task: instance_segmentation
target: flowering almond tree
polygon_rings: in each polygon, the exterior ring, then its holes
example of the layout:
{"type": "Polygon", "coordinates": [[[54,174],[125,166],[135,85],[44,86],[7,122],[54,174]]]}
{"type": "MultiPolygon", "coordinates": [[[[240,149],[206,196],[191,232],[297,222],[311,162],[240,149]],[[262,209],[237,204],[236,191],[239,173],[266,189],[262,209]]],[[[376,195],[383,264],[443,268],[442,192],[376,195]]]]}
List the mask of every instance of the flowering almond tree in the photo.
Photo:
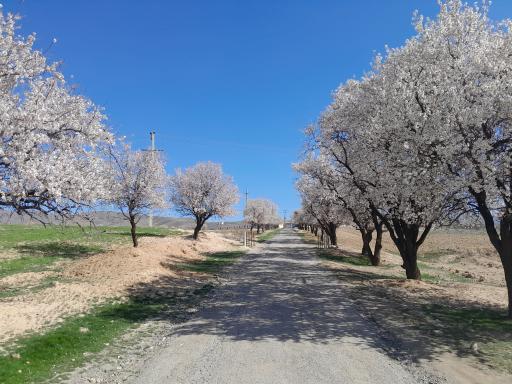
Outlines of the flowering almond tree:
{"type": "Polygon", "coordinates": [[[422,34],[420,27],[418,36],[407,41],[403,47],[388,50],[385,56],[376,58],[373,70],[359,81],[351,80],[339,88],[332,103],[322,117],[317,137],[319,149],[329,160],[336,172],[336,179],[342,180],[358,190],[374,216],[378,217],[387,229],[402,258],[407,278],[419,280],[421,276],[417,263],[418,249],[425,240],[434,224],[457,216],[461,209],[461,183],[453,180],[447,171],[442,155],[447,135],[445,129],[448,115],[440,112],[443,101],[439,89],[445,86],[444,72],[435,66],[438,55],[434,48],[436,39],[430,34],[422,34]]]}
{"type": "Polygon", "coordinates": [[[111,141],[112,137],[104,125],[105,115],[89,100],[73,93],[58,70],[56,63],[48,63],[43,54],[33,48],[35,34],[24,38],[16,34],[17,16],[0,13],[0,99],[0,207],[31,215],[35,211],[65,215],[72,215],[84,204],[91,204],[104,193],[103,177],[104,173],[103,162],[97,154],[98,146],[111,141]]]}
{"type": "Polygon", "coordinates": [[[467,207],[482,216],[489,239],[499,255],[503,266],[508,293],[509,317],[512,317],[512,106],[512,24],[510,20],[497,23],[489,21],[487,7],[466,6],[460,1],[453,0],[443,3],[438,19],[426,21],[417,19],[418,39],[428,41],[431,54],[424,61],[425,70],[417,86],[417,93],[423,107],[429,114],[437,116],[431,123],[440,125],[435,139],[439,144],[436,155],[447,167],[452,183],[459,183],[465,189],[467,207]]]}
{"type": "Polygon", "coordinates": [[[130,222],[133,246],[138,247],[136,228],[141,217],[151,209],[166,208],[166,192],[167,176],[163,159],[157,151],[132,151],[129,145],[124,143],[119,143],[116,147],[110,146],[109,151],[110,167],[109,171],[110,185],[107,201],[118,207],[122,214],[130,222]]]}
{"type": "Polygon", "coordinates": [[[247,223],[249,223],[251,232],[255,226],[258,234],[264,226],[274,224],[280,219],[277,216],[278,209],[276,204],[269,200],[265,199],[252,199],[247,201],[247,205],[244,210],[244,217],[247,223]]]}
{"type": "Polygon", "coordinates": [[[175,175],[170,177],[169,187],[170,191],[170,201],[178,212],[185,216],[193,216],[196,221],[193,238],[197,239],[200,231],[207,220],[215,216],[222,217],[231,215],[235,213],[233,206],[239,201],[238,187],[234,184],[232,177],[224,174],[220,164],[209,162],[197,164],[184,170],[178,169],[175,175]]]}
{"type": "Polygon", "coordinates": [[[294,169],[304,176],[314,179],[324,191],[329,191],[331,198],[336,200],[335,204],[341,206],[337,210],[342,217],[338,218],[339,224],[347,222],[347,215],[350,216],[356,228],[361,234],[363,246],[361,253],[369,258],[372,265],[376,266],[380,265],[380,254],[382,246],[383,222],[371,209],[367,198],[354,183],[352,175],[342,167],[337,166],[337,162],[348,155],[348,151],[333,157],[329,151],[334,148],[324,146],[318,135],[322,132],[316,132],[313,126],[306,131],[310,142],[309,150],[302,161],[294,165],[294,169]],[[376,232],[375,245],[372,251],[371,244],[374,232],[376,232]]]}
{"type": "Polygon", "coordinates": [[[315,218],[322,230],[329,238],[332,245],[337,247],[337,236],[336,231],[339,225],[346,221],[346,212],[343,206],[332,191],[326,188],[317,180],[307,175],[304,175],[297,181],[296,186],[301,196],[302,202],[302,211],[310,215],[315,218]]]}

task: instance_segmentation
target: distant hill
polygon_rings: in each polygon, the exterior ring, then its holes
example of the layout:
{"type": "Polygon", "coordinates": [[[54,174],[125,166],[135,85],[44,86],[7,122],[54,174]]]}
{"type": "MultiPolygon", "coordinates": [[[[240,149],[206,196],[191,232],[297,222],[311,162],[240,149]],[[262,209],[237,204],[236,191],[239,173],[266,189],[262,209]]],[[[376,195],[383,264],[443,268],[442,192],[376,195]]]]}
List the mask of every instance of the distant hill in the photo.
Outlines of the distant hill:
{"type": "MultiPolygon", "coordinates": [[[[121,213],[110,211],[100,211],[89,214],[89,216],[96,226],[127,226],[128,223],[121,213]]],[[[153,225],[156,227],[177,228],[186,229],[193,229],[195,224],[195,220],[190,218],[180,218],[161,216],[153,216],[153,225]]],[[[25,214],[19,215],[18,214],[6,211],[0,211],[0,224],[39,224],[39,221],[36,220],[25,214]]],[[[57,224],[62,222],[58,217],[39,214],[35,216],[46,222],[57,224]]],[[[87,224],[88,222],[82,218],[77,218],[68,222],[70,225],[74,223],[87,224]]],[[[145,216],[140,219],[139,226],[148,226],[148,217],[145,216]]]]}

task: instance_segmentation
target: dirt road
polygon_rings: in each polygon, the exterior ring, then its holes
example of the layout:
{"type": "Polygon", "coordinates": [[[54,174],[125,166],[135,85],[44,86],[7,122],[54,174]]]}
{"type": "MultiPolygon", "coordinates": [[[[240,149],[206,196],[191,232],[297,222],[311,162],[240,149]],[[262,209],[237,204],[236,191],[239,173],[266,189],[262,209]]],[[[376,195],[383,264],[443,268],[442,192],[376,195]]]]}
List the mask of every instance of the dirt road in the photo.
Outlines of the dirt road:
{"type": "Polygon", "coordinates": [[[291,230],[284,230],[265,245],[250,253],[231,269],[229,283],[220,288],[209,305],[190,321],[176,327],[172,334],[170,343],[154,357],[148,360],[133,383],[336,383],[378,383],[409,384],[419,382],[412,373],[386,354],[384,341],[376,335],[374,324],[362,318],[351,303],[345,300],[343,291],[332,274],[316,261],[314,247],[302,243],[298,235],[291,230]]]}

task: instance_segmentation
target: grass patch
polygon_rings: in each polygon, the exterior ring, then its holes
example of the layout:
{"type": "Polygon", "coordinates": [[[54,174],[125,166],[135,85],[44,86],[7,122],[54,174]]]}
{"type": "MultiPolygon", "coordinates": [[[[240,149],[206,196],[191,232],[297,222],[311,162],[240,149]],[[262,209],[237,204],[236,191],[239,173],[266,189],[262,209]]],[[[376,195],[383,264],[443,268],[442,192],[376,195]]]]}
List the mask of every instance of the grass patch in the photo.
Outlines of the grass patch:
{"type": "Polygon", "coordinates": [[[442,249],[438,250],[434,250],[421,253],[418,256],[419,259],[432,262],[434,261],[438,261],[444,256],[452,255],[456,252],[455,251],[450,249],[442,249]]]}
{"type": "MultiPolygon", "coordinates": [[[[115,244],[127,244],[131,241],[129,227],[103,227],[89,228],[83,230],[77,227],[25,225],[0,225],[0,251],[13,251],[21,257],[0,260],[0,277],[26,272],[37,272],[47,270],[57,261],[67,259],[72,259],[103,252],[109,247],[115,244]]],[[[162,228],[141,228],[138,236],[156,236],[161,237],[180,234],[181,231],[162,228]]]]}
{"type": "Polygon", "coordinates": [[[52,257],[30,257],[26,256],[21,258],[11,259],[0,262],[0,278],[10,275],[23,272],[37,272],[42,271],[47,269],[49,265],[53,264],[56,260],[52,257]]]}
{"type": "Polygon", "coordinates": [[[476,331],[481,332],[499,333],[502,334],[507,333],[512,335],[512,320],[506,318],[504,313],[496,310],[484,309],[455,309],[450,307],[438,305],[428,305],[423,307],[425,313],[439,321],[443,324],[450,328],[450,334],[457,330],[456,335],[463,336],[468,332],[476,331]]]}
{"type": "Polygon", "coordinates": [[[90,354],[101,351],[107,343],[118,337],[125,331],[143,320],[155,315],[163,309],[163,304],[149,304],[138,302],[130,302],[105,305],[82,317],[69,318],[60,326],[42,335],[30,336],[17,341],[17,348],[13,349],[8,356],[0,356],[0,383],[19,383],[40,382],[57,376],[59,372],[68,371],[83,364],[90,356],[90,354]]]}
{"type": "Polygon", "coordinates": [[[273,229],[271,230],[265,231],[265,232],[259,235],[257,235],[257,242],[262,243],[266,241],[270,240],[280,232],[280,229],[273,229]]]}
{"type": "Polygon", "coordinates": [[[212,274],[216,274],[220,272],[222,268],[233,263],[246,252],[244,251],[232,251],[228,252],[223,252],[211,253],[207,254],[205,259],[198,261],[186,263],[182,263],[178,264],[178,268],[189,271],[203,273],[212,274]]]}
{"type": "Polygon", "coordinates": [[[126,303],[115,302],[99,306],[89,314],[66,319],[61,325],[41,335],[34,335],[18,339],[15,347],[10,348],[7,355],[0,356],[0,383],[10,383],[15,384],[50,381],[54,382],[64,377],[64,373],[75,369],[91,359],[94,354],[104,349],[107,344],[117,339],[125,332],[146,320],[163,317],[167,319],[182,315],[183,305],[191,306],[201,300],[215,287],[208,283],[195,289],[185,296],[162,296],[158,297],[144,296],[133,298],[126,303]]]}
{"type": "Polygon", "coordinates": [[[346,255],[340,254],[335,254],[331,252],[324,249],[319,249],[317,253],[319,258],[330,261],[349,264],[353,265],[362,266],[367,266],[371,265],[371,264],[367,257],[361,256],[346,255]]]}
{"type": "Polygon", "coordinates": [[[423,281],[435,284],[439,284],[443,282],[451,282],[468,283],[474,280],[471,278],[465,277],[461,275],[447,271],[437,269],[429,265],[422,262],[418,262],[418,267],[421,272],[421,278],[423,281]]]}
{"type": "Polygon", "coordinates": [[[512,320],[506,318],[504,312],[488,309],[455,309],[450,307],[438,305],[425,305],[423,310],[427,316],[436,320],[438,324],[442,324],[441,329],[444,337],[448,337],[453,340],[461,351],[468,351],[470,342],[477,342],[479,346],[477,356],[485,363],[490,366],[512,374],[512,320]]]}
{"type": "MultiPolygon", "coordinates": [[[[102,246],[117,242],[122,243],[129,243],[130,231],[130,227],[109,227],[105,226],[80,228],[77,226],[68,226],[50,225],[46,226],[38,225],[6,225],[0,225],[0,249],[5,250],[14,250],[21,245],[29,245],[45,243],[55,243],[72,242],[73,244],[102,246]]],[[[181,231],[163,228],[149,228],[141,227],[138,231],[139,236],[156,236],[161,237],[181,233],[181,231]]]]}

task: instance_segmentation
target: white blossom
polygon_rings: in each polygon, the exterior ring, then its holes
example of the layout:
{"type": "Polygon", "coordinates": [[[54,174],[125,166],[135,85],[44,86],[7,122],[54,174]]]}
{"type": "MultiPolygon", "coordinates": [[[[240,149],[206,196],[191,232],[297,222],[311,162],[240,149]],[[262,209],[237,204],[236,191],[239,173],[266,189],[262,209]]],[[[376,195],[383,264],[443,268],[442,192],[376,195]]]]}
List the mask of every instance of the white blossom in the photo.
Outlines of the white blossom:
{"type": "Polygon", "coordinates": [[[18,16],[0,13],[0,206],[26,212],[34,210],[67,214],[85,204],[91,204],[103,193],[101,180],[103,176],[103,164],[96,151],[100,144],[110,141],[112,137],[104,125],[105,117],[99,108],[82,96],[72,93],[58,69],[57,63],[48,63],[42,53],[34,49],[35,33],[24,39],[16,34],[18,16]]]}
{"type": "Polygon", "coordinates": [[[123,215],[130,223],[132,230],[132,238],[134,246],[138,245],[136,234],[136,226],[143,214],[147,213],[152,209],[159,209],[167,207],[166,191],[167,179],[164,162],[161,155],[155,151],[132,151],[128,144],[121,142],[116,146],[109,147],[109,181],[108,192],[105,197],[107,202],[113,204],[119,208],[123,215]]]}
{"type": "Polygon", "coordinates": [[[204,163],[199,163],[183,171],[179,168],[176,172],[176,175],[170,177],[169,187],[170,189],[170,200],[178,212],[185,216],[193,216],[196,220],[196,226],[193,237],[197,239],[199,232],[206,221],[212,217],[221,217],[233,215],[235,212],[233,207],[239,200],[238,188],[234,183],[232,178],[224,174],[220,164],[209,162],[204,163]]]}

